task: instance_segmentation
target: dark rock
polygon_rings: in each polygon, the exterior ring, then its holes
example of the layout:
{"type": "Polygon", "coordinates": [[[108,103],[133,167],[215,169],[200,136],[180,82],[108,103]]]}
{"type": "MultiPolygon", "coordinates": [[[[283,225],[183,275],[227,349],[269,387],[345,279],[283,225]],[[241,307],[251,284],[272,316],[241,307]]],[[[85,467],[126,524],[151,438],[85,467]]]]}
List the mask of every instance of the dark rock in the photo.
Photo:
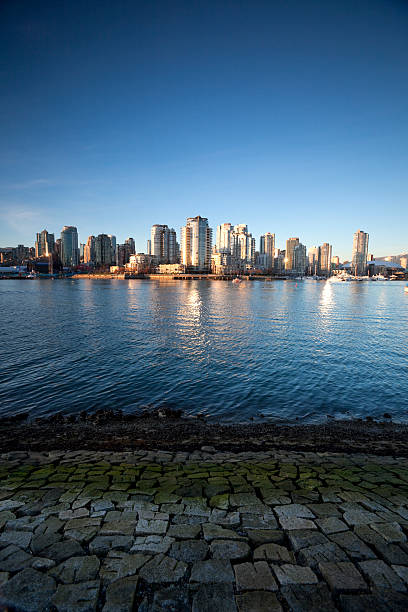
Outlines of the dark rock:
{"type": "Polygon", "coordinates": [[[49,610],[51,605],[51,601],[56,589],[56,583],[53,578],[31,568],[27,568],[14,576],[3,586],[0,592],[0,604],[5,607],[9,607],[18,611],[31,612],[44,612],[49,610]]]}

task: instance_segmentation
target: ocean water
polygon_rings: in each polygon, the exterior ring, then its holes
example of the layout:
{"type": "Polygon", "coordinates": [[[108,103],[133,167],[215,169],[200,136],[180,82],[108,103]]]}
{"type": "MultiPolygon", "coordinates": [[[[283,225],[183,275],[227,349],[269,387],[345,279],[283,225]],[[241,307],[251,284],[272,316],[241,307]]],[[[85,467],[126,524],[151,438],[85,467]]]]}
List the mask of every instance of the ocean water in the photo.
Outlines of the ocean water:
{"type": "Polygon", "coordinates": [[[313,280],[233,283],[218,281],[64,280],[4,281],[0,282],[0,415],[9,415],[30,411],[31,416],[45,416],[56,412],[71,413],[102,408],[130,411],[162,407],[180,408],[188,415],[204,414],[212,421],[233,422],[260,421],[289,422],[320,422],[332,417],[380,417],[388,411],[395,421],[408,422],[408,297],[401,282],[328,283],[313,280]]]}

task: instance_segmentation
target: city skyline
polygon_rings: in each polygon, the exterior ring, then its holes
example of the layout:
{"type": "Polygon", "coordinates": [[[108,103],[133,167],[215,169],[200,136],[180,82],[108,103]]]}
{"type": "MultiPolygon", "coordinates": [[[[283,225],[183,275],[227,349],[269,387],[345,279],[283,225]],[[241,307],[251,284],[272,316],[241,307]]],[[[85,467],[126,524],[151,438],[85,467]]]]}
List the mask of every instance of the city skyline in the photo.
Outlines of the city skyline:
{"type": "MultiPolygon", "coordinates": [[[[206,218],[199,215],[195,217],[187,217],[187,223],[194,219],[203,219],[208,225],[211,235],[211,248],[215,247],[219,251],[225,248],[242,253],[242,258],[251,260],[255,252],[260,255],[270,254],[276,249],[289,252],[286,268],[290,270],[293,254],[293,247],[298,246],[305,247],[307,253],[312,252],[318,247],[318,240],[310,244],[303,244],[298,237],[277,239],[275,232],[266,231],[255,238],[249,230],[250,224],[225,222],[218,224],[210,224],[206,218]]],[[[99,233],[93,232],[86,237],[78,231],[78,226],[63,226],[60,232],[61,239],[67,230],[75,230],[76,234],[78,253],[81,247],[86,251],[87,247],[94,249],[95,245],[90,246],[89,241],[101,237],[114,240],[114,244],[109,243],[111,248],[116,252],[116,248],[125,245],[129,246],[129,240],[132,246],[130,252],[156,255],[159,260],[167,260],[172,264],[176,257],[176,245],[180,248],[185,222],[178,230],[168,224],[160,223],[153,223],[140,245],[134,238],[127,235],[125,239],[118,239],[117,234],[108,234],[104,231],[99,233]]],[[[52,251],[57,231],[50,232],[48,227],[44,227],[42,231],[35,233],[35,239],[27,244],[0,244],[0,249],[13,248],[19,246],[34,247],[36,257],[47,255],[52,251]]],[[[356,248],[355,242],[357,234],[365,234],[367,242],[364,248],[364,256],[374,252],[370,235],[370,246],[368,250],[368,238],[369,234],[360,230],[353,230],[353,239],[350,243],[349,256],[341,257],[332,243],[322,242],[321,247],[330,246],[330,257],[327,253],[324,259],[329,260],[333,257],[338,257],[340,261],[353,261],[356,248]]],[[[408,246],[405,251],[385,253],[375,253],[376,257],[405,255],[408,250],[408,246]]]]}
{"type": "Polygon", "coordinates": [[[113,229],[121,242],[131,232],[139,246],[156,221],[180,228],[190,214],[205,214],[212,226],[229,219],[248,220],[252,234],[257,237],[270,230],[281,240],[299,235],[304,245],[322,244],[328,239],[342,259],[351,258],[349,238],[358,226],[368,228],[374,253],[407,252],[408,182],[406,170],[408,127],[404,118],[408,84],[405,73],[408,56],[408,5],[397,0],[330,3],[319,0],[309,3],[293,0],[283,3],[165,3],[143,7],[126,0],[117,7],[109,3],[57,4],[46,1],[39,8],[26,1],[3,3],[0,35],[1,54],[9,59],[3,70],[3,94],[0,106],[3,127],[0,148],[0,245],[27,244],[40,227],[60,228],[70,222],[81,227],[81,239],[113,229]]]}

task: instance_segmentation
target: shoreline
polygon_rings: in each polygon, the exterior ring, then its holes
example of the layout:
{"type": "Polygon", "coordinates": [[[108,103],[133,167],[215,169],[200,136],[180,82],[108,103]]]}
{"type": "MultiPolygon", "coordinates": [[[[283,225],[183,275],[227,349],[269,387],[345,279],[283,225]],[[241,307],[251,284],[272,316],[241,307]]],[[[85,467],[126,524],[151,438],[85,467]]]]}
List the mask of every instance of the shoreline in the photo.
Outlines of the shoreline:
{"type": "Polygon", "coordinates": [[[94,413],[66,416],[59,414],[30,421],[25,416],[7,417],[0,419],[0,452],[16,451],[85,450],[99,451],[104,450],[121,451],[144,450],[185,451],[192,452],[205,446],[214,448],[218,451],[238,452],[255,451],[288,450],[307,452],[357,453],[361,452],[382,455],[408,457],[408,424],[395,424],[390,421],[358,420],[333,420],[320,424],[273,424],[269,423],[239,424],[208,423],[200,419],[183,418],[177,411],[173,412],[132,415],[100,410],[94,413]]]}

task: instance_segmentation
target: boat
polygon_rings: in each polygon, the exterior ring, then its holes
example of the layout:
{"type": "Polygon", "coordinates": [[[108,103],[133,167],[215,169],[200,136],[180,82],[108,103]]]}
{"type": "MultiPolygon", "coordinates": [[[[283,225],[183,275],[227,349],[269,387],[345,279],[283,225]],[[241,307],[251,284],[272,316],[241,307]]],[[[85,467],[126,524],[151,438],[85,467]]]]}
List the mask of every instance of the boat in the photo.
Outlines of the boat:
{"type": "Polygon", "coordinates": [[[408,293],[408,283],[404,288],[404,292],[407,293],[408,293]]]}
{"type": "Polygon", "coordinates": [[[234,284],[240,284],[242,282],[241,279],[240,279],[237,277],[233,279],[232,282],[234,284]]]}

